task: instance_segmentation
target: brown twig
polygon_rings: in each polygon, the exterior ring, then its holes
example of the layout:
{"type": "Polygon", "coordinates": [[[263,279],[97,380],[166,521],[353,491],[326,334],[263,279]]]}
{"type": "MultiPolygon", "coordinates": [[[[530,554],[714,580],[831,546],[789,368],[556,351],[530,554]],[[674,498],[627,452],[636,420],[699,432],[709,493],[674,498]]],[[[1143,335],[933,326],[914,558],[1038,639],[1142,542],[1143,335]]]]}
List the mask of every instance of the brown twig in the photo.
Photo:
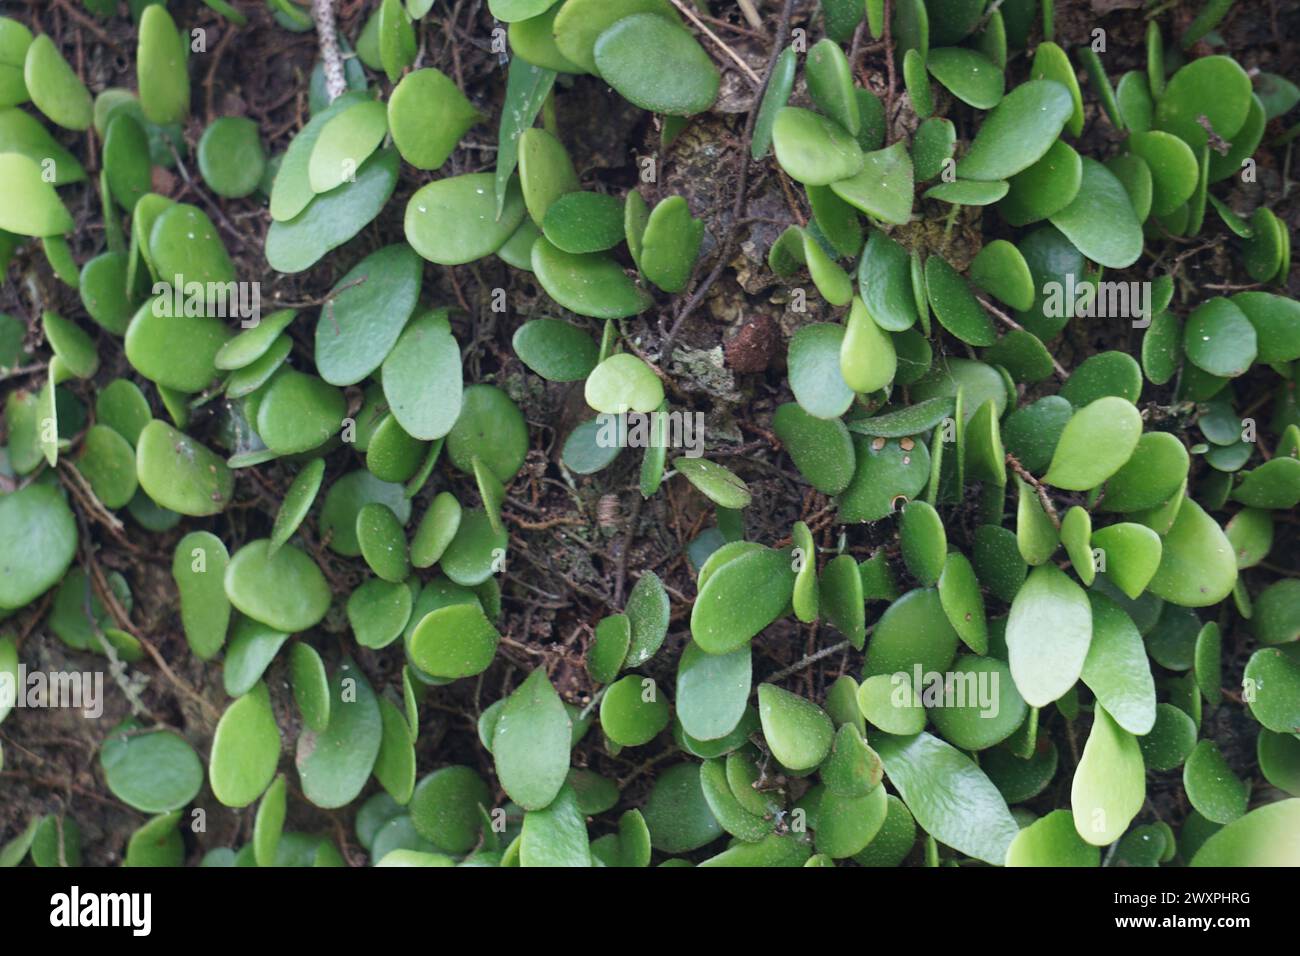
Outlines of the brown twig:
{"type": "Polygon", "coordinates": [[[702,32],[720,48],[741,70],[754,85],[760,88],[764,85],[763,81],[743,59],[727,44],[722,40],[681,0],[672,0],[673,4],[702,32]]]}
{"type": "Polygon", "coordinates": [[[785,679],[819,661],[851,646],[847,639],[836,644],[828,646],[811,654],[806,655],[798,661],[766,677],[765,682],[775,683],[785,679]]]}
{"type": "Polygon", "coordinates": [[[627,523],[627,528],[622,547],[618,556],[615,570],[613,600],[616,605],[621,605],[623,601],[628,559],[637,531],[637,525],[643,501],[641,495],[637,493],[634,497],[627,523]]]}
{"type": "MultiPolygon", "coordinates": [[[[982,297],[976,297],[981,305],[991,314],[1010,327],[1021,332],[1026,332],[1023,326],[982,297]]],[[[1063,381],[1069,377],[1069,373],[1060,364],[1053,355],[1049,355],[1055,374],[1063,381]]]]}
{"type": "Polygon", "coordinates": [[[139,633],[109,585],[101,567],[95,559],[91,546],[87,543],[83,550],[83,559],[94,589],[101,601],[108,609],[118,628],[127,633],[137,640],[159,669],[172,684],[198,703],[214,722],[221,716],[216,708],[191,685],[175,673],[153,643],[139,633]]]}
{"type": "Polygon", "coordinates": [[[79,470],[71,465],[64,459],[59,459],[57,467],[61,481],[95,519],[107,527],[114,537],[127,548],[132,551],[139,551],[123,534],[124,523],[104,506],[79,470]]]}
{"type": "Polygon", "coordinates": [[[1055,507],[1048,494],[1044,485],[1024,467],[1014,455],[1008,452],[1005,456],[1005,460],[1024,481],[1034,487],[1042,505],[1045,511],[1055,526],[1059,530],[1061,522],[1055,507]]]}
{"type": "Polygon", "coordinates": [[[31,365],[6,369],[0,369],[0,382],[22,377],[39,372],[43,371],[48,368],[48,363],[38,363],[31,365]]]}
{"type": "Polygon", "coordinates": [[[737,3],[745,19],[754,30],[762,33],[764,27],[762,19],[753,4],[752,0],[737,0],[737,3]]]}

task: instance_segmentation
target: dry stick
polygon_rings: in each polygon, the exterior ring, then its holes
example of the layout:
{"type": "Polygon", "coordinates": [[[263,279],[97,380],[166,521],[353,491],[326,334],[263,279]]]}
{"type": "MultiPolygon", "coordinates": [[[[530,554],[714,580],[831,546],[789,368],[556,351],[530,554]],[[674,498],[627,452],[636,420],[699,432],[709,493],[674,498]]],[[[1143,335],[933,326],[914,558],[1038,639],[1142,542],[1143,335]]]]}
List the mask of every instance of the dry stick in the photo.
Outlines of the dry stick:
{"type": "Polygon", "coordinates": [[[851,646],[849,641],[845,640],[833,645],[828,646],[804,657],[799,661],[765,678],[765,682],[776,683],[810,666],[820,660],[846,649],[851,646]]]}
{"type": "Polygon", "coordinates": [[[673,4],[702,32],[712,40],[735,63],[754,85],[761,88],[764,82],[743,59],[722,40],[687,6],[680,0],[672,0],[673,4]]]}
{"type": "Polygon", "coordinates": [[[616,606],[623,603],[624,591],[629,553],[636,536],[638,523],[643,500],[638,491],[635,495],[628,520],[628,525],[622,548],[617,560],[614,584],[614,602],[616,606]]]}
{"type": "Polygon", "coordinates": [[[327,96],[331,102],[346,92],[346,80],[339,48],[332,0],[312,0],[311,13],[315,23],[320,45],[327,96]]]}
{"type": "Polygon", "coordinates": [[[0,368],[0,382],[22,377],[42,371],[48,367],[48,363],[40,363],[22,367],[6,368],[0,368]]]}
{"type": "Polygon", "coordinates": [[[744,17],[753,29],[760,32],[764,30],[763,20],[755,8],[751,0],[737,0],[738,5],[744,17]]]}
{"type": "Polygon", "coordinates": [[[100,27],[97,23],[75,8],[69,0],[55,0],[56,5],[66,14],[87,30],[92,33],[102,42],[110,47],[119,54],[123,53],[122,47],[100,27]]]}
{"type": "Polygon", "coordinates": [[[203,83],[205,94],[205,108],[207,121],[210,125],[213,120],[213,92],[215,79],[224,53],[237,32],[235,28],[227,27],[210,58],[211,62],[203,83]]]}
{"type": "Polygon", "coordinates": [[[89,546],[85,550],[86,563],[90,574],[93,587],[121,630],[125,631],[137,640],[172,684],[197,701],[205,712],[215,721],[220,715],[216,708],[191,685],[173,671],[152,642],[137,632],[128,615],[109,585],[89,546]]]}
{"type": "Polygon", "coordinates": [[[1061,522],[1056,510],[1042,483],[1025,468],[1014,455],[1008,452],[1005,456],[1005,460],[1022,479],[1034,487],[1044,509],[1058,530],[1061,526],[1061,522]]]}
{"type": "MultiPolygon", "coordinates": [[[[1023,326],[999,309],[983,298],[977,297],[977,299],[986,310],[1013,329],[1023,332],[1027,332],[1023,326]]],[[[1056,375],[1063,381],[1069,377],[1068,373],[1059,363],[1053,355],[1048,354],[1050,358],[1056,375]]]]}
{"type": "Polygon", "coordinates": [[[755,101],[748,113],[745,130],[741,144],[741,161],[732,213],[732,224],[719,250],[716,265],[694,291],[675,319],[663,341],[659,354],[659,362],[671,361],[673,343],[686,318],[695,311],[727,265],[734,240],[735,223],[743,212],[748,185],[749,163],[748,145],[751,141],[759,107],[774,67],[789,34],[789,24],[796,0],[787,0],[764,76],[755,95],[755,101]]]}
{"type": "Polygon", "coordinates": [[[251,245],[249,241],[228,218],[218,204],[209,197],[204,190],[199,187],[190,174],[181,157],[174,143],[168,142],[169,150],[174,158],[176,167],[185,183],[211,212],[219,224],[223,226],[239,243],[243,247],[247,248],[251,245]]]}
{"type": "Polygon", "coordinates": [[[628,784],[658,764],[672,757],[677,751],[672,748],[668,748],[639,765],[627,776],[616,781],[620,790],[624,790],[628,784]]]}
{"type": "Polygon", "coordinates": [[[57,464],[59,475],[64,484],[84,506],[120,540],[132,550],[137,550],[122,535],[124,524],[102,504],[85,478],[78,469],[68,464],[65,459],[60,458],[57,464]]]}

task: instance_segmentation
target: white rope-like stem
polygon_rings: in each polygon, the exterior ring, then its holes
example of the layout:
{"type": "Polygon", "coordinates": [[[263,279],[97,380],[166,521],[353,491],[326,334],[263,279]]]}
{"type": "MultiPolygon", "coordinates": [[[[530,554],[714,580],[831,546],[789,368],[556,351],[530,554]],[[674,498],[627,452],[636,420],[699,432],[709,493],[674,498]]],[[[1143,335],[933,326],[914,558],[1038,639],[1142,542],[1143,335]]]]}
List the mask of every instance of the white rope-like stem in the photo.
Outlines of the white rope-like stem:
{"type": "Polygon", "coordinates": [[[333,4],[332,0],[312,0],[311,11],[318,35],[323,65],[326,91],[331,102],[346,92],[346,80],[338,43],[333,4]]]}

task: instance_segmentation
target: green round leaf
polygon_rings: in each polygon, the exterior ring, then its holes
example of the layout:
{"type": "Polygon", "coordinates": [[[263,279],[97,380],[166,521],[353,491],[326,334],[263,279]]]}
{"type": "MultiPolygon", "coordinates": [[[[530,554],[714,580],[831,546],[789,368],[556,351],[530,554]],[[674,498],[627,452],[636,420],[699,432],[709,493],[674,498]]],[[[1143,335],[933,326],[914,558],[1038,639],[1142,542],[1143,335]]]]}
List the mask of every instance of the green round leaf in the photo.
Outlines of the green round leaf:
{"type": "Polygon", "coordinates": [[[1020,830],[1008,848],[1006,865],[1010,867],[1096,867],[1100,865],[1100,849],[1081,840],[1076,830],[1070,812],[1066,810],[1055,810],[1020,830]]]}
{"type": "Polygon", "coordinates": [[[1022,696],[1032,706],[1041,707],[1058,699],[1072,688],[1082,672],[1092,638],[1093,623],[1090,605],[1083,590],[1053,564],[1045,564],[1033,569],[1013,601],[1007,624],[1006,639],[1012,676],[1022,696]]]}
{"type": "Polygon", "coordinates": [[[886,774],[922,828],[936,839],[966,855],[997,865],[1005,862],[1008,848],[1019,830],[1003,799],[986,775],[972,762],[957,750],[926,732],[910,737],[884,737],[875,744],[885,767],[886,774]]]}
{"type": "Polygon", "coordinates": [[[630,353],[617,353],[602,361],[587,378],[584,392],[588,405],[599,412],[607,414],[621,414],[631,411],[646,413],[654,411],[664,402],[664,390],[662,382],[654,370],[643,361],[630,353]]]}
{"type": "Polygon", "coordinates": [[[669,721],[669,709],[667,701],[662,698],[654,681],[634,674],[630,674],[610,684],[601,700],[600,709],[601,726],[608,738],[619,746],[638,746],[649,742],[667,726],[669,721]]]}
{"type": "Polygon", "coordinates": [[[570,718],[543,669],[537,669],[507,698],[492,733],[492,752],[501,786],[516,803],[528,810],[545,808],[556,798],[564,784],[569,767],[570,739],[570,718]]]}
{"type": "Polygon", "coordinates": [[[1133,264],[1141,254],[1143,243],[1141,227],[1128,195],[1120,181],[1106,167],[1092,159],[1084,158],[1082,162],[1082,182],[1077,196],[1065,207],[1048,218],[1088,258],[1108,268],[1123,269],[1133,264]]]}
{"type": "Polygon", "coordinates": [[[4,184],[4,203],[0,205],[0,229],[20,235],[41,237],[59,235],[73,231],[74,226],[70,216],[51,183],[43,178],[41,165],[27,156],[14,152],[0,153],[0,183],[4,184]]]}
{"type": "Polygon", "coordinates": [[[453,464],[464,473],[473,474],[473,458],[478,457],[501,482],[508,482],[516,475],[523,464],[529,446],[528,429],[522,413],[505,392],[495,386],[479,383],[464,389],[460,414],[446,439],[446,451],[453,464]]]}
{"type": "Polygon", "coordinates": [[[328,676],[319,653],[310,645],[303,642],[294,642],[290,654],[290,673],[293,695],[306,727],[317,732],[324,731],[329,724],[330,700],[328,676]]]}
{"type": "Polygon", "coordinates": [[[1151,732],[1157,718],[1154,683],[1140,634],[1132,620],[1122,608],[1103,594],[1090,592],[1088,596],[1091,605],[1093,629],[1092,638],[1080,677],[1120,727],[1140,737],[1151,732]]]}
{"type": "Polygon", "coordinates": [[[257,431],[269,449],[278,454],[293,454],[310,450],[321,445],[340,429],[347,409],[346,399],[343,392],[317,377],[290,369],[283,369],[276,374],[261,395],[257,413],[257,431]]]}
{"type": "Polygon", "coordinates": [[[1108,511],[1133,512],[1155,507],[1176,493],[1187,473],[1189,456],[1181,441],[1174,435],[1164,432],[1148,432],[1141,436],[1129,461],[1107,480],[1101,508],[1108,511]]]}
{"type": "Polygon", "coordinates": [[[1206,372],[1227,378],[1244,374],[1255,360],[1257,353],[1257,339],[1254,325],[1250,322],[1245,313],[1230,300],[1222,297],[1215,297],[1203,302],[1188,316],[1184,330],[1184,348],[1189,360],[1206,372]]]}
{"type": "Polygon", "coordinates": [[[134,451],[128,441],[107,425],[94,425],[84,435],[81,454],[76,460],[76,465],[101,503],[111,509],[121,508],[129,502],[136,492],[137,482],[134,451]]]}
{"type": "Polygon", "coordinates": [[[415,627],[408,644],[411,661],[424,672],[441,678],[457,678],[478,675],[492,662],[500,636],[480,607],[472,604],[452,604],[427,613],[415,627]]]}
{"type": "Polygon", "coordinates": [[[478,840],[482,824],[481,808],[487,809],[491,804],[491,795],[483,779],[470,767],[453,765],[441,768],[423,777],[416,786],[409,806],[412,825],[419,834],[444,852],[461,854],[473,849],[478,840]]]}
{"type": "Polygon", "coordinates": [[[852,477],[855,463],[853,444],[847,428],[837,419],[821,419],[813,417],[795,403],[785,403],[778,407],[773,417],[773,429],[799,471],[812,485],[825,494],[833,495],[845,490],[852,477]]]}
{"type": "Polygon", "coordinates": [[[269,541],[262,539],[245,544],[231,559],[224,578],[226,593],[234,607],[255,620],[287,633],[304,631],[318,623],[324,616],[330,604],[330,590],[320,569],[309,555],[293,546],[281,547],[272,557],[267,552],[269,541]]]}
{"type": "Polygon", "coordinates": [[[204,781],[202,765],[193,748],[180,735],[164,730],[144,732],[132,721],[119,726],[104,742],[100,750],[100,762],[108,788],[119,799],[143,813],[162,813],[186,806],[198,793],[204,781]]]}
{"type": "Polygon", "coordinates": [[[482,117],[451,79],[438,69],[426,68],[406,74],[390,94],[387,109],[387,123],[395,144],[405,161],[420,169],[433,170],[442,166],[454,150],[462,136],[482,117]]]}
{"type": "Polygon", "coordinates": [[[1296,835],[1300,830],[1300,800],[1289,799],[1259,807],[1210,836],[1192,858],[1190,865],[1196,867],[1252,866],[1295,866],[1300,859],[1300,841],[1296,835]]]}
{"type": "Polygon", "coordinates": [[[688,204],[684,197],[676,195],[667,197],[658,203],[650,213],[641,236],[638,264],[646,278],[665,292],[679,293],[685,290],[694,268],[705,230],[703,221],[692,218],[688,204]]]}
{"type": "Polygon", "coordinates": [[[829,718],[817,705],[772,684],[760,684],[758,688],[759,711],[764,737],[773,755],[783,766],[795,771],[810,769],[820,764],[830,752],[834,729],[829,718]]]}
{"type": "Polygon", "coordinates": [[[984,750],[1010,737],[1025,720],[1028,708],[1017,690],[1008,666],[997,658],[963,655],[954,662],[946,677],[940,705],[929,709],[929,715],[940,734],[949,742],[965,750],[984,750]]]}
{"type": "Polygon", "coordinates": [[[84,131],[91,126],[93,115],[91,96],[84,84],[62,55],[50,36],[40,33],[28,45],[25,58],[23,79],[33,104],[54,123],[69,130],[84,131]]]}
{"type": "Polygon", "coordinates": [[[151,123],[164,124],[182,121],[188,115],[190,94],[186,46],[165,6],[149,4],[140,17],[136,70],[141,105],[145,115],[151,123]]]}
{"type": "Polygon", "coordinates": [[[233,477],[225,462],[205,447],[163,422],[155,419],[144,428],[139,437],[137,448],[137,472],[141,488],[159,505],[182,514],[201,516],[222,512],[232,495],[233,477]]]}
{"type": "Polygon", "coordinates": [[[1027,168],[1044,156],[1055,141],[1074,110],[1070,92],[1065,86],[1050,80],[1038,79],[1021,84],[1004,97],[985,119],[965,156],[957,165],[957,174],[963,178],[991,181],[1003,180],[1027,168]]]}
{"type": "Polygon", "coordinates": [[[718,740],[727,736],[739,725],[744,714],[751,685],[751,651],[747,645],[725,654],[708,654],[692,641],[684,649],[678,663],[675,703],[678,717],[685,731],[698,740],[718,740]]]}
{"type": "Polygon", "coordinates": [[[853,298],[840,350],[840,372],[846,384],[857,393],[869,393],[888,386],[893,379],[897,369],[897,357],[892,338],[872,319],[861,299],[853,298]]]}
{"type": "Polygon", "coordinates": [[[947,47],[930,50],[926,58],[926,66],[931,74],[960,100],[978,109],[988,110],[996,106],[1001,101],[1004,90],[1004,77],[1002,71],[984,55],[976,51],[959,47],[947,47]]]}
{"type": "Polygon", "coordinates": [[[399,243],[381,248],[361,261],[337,283],[317,322],[315,334],[315,359],[320,376],[328,383],[339,386],[355,384],[377,369],[392,350],[415,306],[419,291],[422,268],[419,260],[408,246],[399,243]]]}
{"type": "Polygon", "coordinates": [[[546,238],[562,251],[573,254],[593,253],[613,248],[624,239],[624,221],[623,203],[616,197],[593,192],[572,191],[558,197],[549,204],[542,226],[546,238]]]}
{"type": "Polygon", "coordinates": [[[791,388],[799,405],[810,415],[820,419],[836,419],[847,410],[853,401],[854,393],[844,380],[840,368],[840,354],[845,333],[843,327],[829,323],[815,323],[801,328],[790,340],[788,359],[788,373],[791,388]]]}
{"type": "Polygon", "coordinates": [[[1267,647],[1255,651],[1245,667],[1244,684],[1248,693],[1253,693],[1255,699],[1248,701],[1250,712],[1265,728],[1280,733],[1293,733],[1300,724],[1300,663],[1292,652],[1295,645],[1289,645],[1285,648],[1267,647]]]}
{"type": "Polygon", "coordinates": [[[443,265],[456,265],[472,262],[495,252],[503,246],[523,220],[525,209],[517,184],[508,190],[504,212],[498,216],[493,174],[475,173],[446,178],[426,184],[413,194],[406,207],[405,230],[407,241],[425,259],[443,265]],[[448,229],[448,223],[457,223],[457,229],[448,229]]]}
{"type": "Polygon", "coordinates": [[[806,185],[826,185],[855,176],[863,169],[863,152],[855,140],[843,127],[831,120],[805,109],[786,106],[777,112],[773,127],[773,142],[777,160],[790,177],[806,185]]]}
{"type": "Polygon", "coordinates": [[[933,589],[919,588],[908,592],[891,604],[877,622],[868,645],[863,677],[904,674],[909,678],[918,665],[923,673],[945,671],[951,663],[958,645],[958,635],[949,623],[937,591],[933,589]]]}
{"type": "Polygon", "coordinates": [[[874,218],[896,224],[905,224],[910,220],[913,201],[914,174],[911,157],[901,141],[886,148],[863,154],[860,173],[832,182],[832,190],[848,204],[874,218]]]}
{"type": "Polygon", "coordinates": [[[1071,806],[1076,832],[1086,842],[1095,846],[1103,846],[1113,842],[1125,831],[1144,803],[1146,790],[1144,764],[1137,738],[1117,725],[1101,705],[1094,709],[1094,721],[1073,779],[1071,793],[1071,806]]]}
{"type": "Polygon", "coordinates": [[[177,542],[172,565],[172,576],[176,582],[180,598],[182,626],[191,649],[201,660],[210,660],[224,644],[232,608],[224,590],[224,574],[230,558],[225,545],[210,532],[196,531],[186,535],[177,542]]]}
{"type": "MultiPolygon", "coordinates": [[[[355,171],[355,177],[337,188],[314,198],[306,179],[306,157],[300,158],[297,172],[302,184],[294,188],[285,202],[290,209],[302,203],[292,214],[273,222],[266,235],[266,260],[276,271],[293,274],[307,270],[330,251],[352,238],[371,222],[391,197],[397,181],[399,158],[396,149],[380,149],[355,171]]],[[[277,188],[284,176],[278,175],[276,183],[277,188]]],[[[290,149],[302,138],[301,133],[290,149]]],[[[287,164],[282,162],[281,175],[287,164]]]]}
{"type": "Polygon", "coordinates": [[[1152,594],[1184,607],[1201,607],[1216,604],[1230,594],[1237,577],[1236,561],[1232,546],[1217,523],[1194,500],[1184,501],[1170,530],[1163,537],[1160,564],[1148,587],[1152,594]]]}
{"type": "Polygon", "coordinates": [[[1200,120],[1203,115],[1216,135],[1231,141],[1245,123],[1249,112],[1252,92],[1249,76],[1236,61],[1227,56],[1213,55],[1191,61],[1176,71],[1158,99],[1155,121],[1157,127],[1180,137],[1197,152],[1207,143],[1208,135],[1200,120]]]}
{"type": "Polygon", "coordinates": [[[564,252],[543,237],[534,242],[531,257],[533,270],[539,282],[550,297],[562,306],[578,314],[607,319],[628,317],[643,311],[652,304],[649,295],[632,281],[617,262],[609,256],[599,253],[576,255],[564,252]]]}
{"type": "Polygon", "coordinates": [[[723,564],[703,582],[691,613],[691,631],[696,643],[707,653],[724,654],[744,646],[783,612],[793,593],[794,574],[789,556],[783,552],[765,548],[755,548],[723,564]]]}
{"type": "Polygon", "coordinates": [[[1113,396],[1100,399],[1079,410],[1066,424],[1043,480],[1059,488],[1081,491],[1098,486],[1121,468],[1133,454],[1142,433],[1142,420],[1136,408],[1127,400],[1113,396]]]}
{"type": "Polygon", "coordinates": [[[244,117],[221,117],[208,126],[200,140],[197,149],[199,168],[204,180],[216,195],[230,198],[238,198],[252,194],[258,187],[265,173],[266,158],[256,123],[244,117]]]}
{"type": "Polygon", "coordinates": [[[708,110],[717,96],[721,76],[709,56],[690,33],[655,13],[644,13],[625,17],[600,34],[592,49],[599,75],[627,100],[646,110],[672,115],[688,116],[708,110]]]}
{"type": "Polygon", "coordinates": [[[356,515],[365,504],[374,501],[384,503],[404,526],[409,519],[411,505],[404,493],[402,486],[381,481],[365,470],[356,470],[336,480],[327,492],[319,520],[319,532],[328,539],[330,549],[345,557],[357,557],[362,553],[356,535],[356,515]]]}
{"type": "Polygon", "coordinates": [[[631,628],[629,618],[624,614],[614,614],[601,620],[595,628],[594,637],[588,649],[585,661],[588,674],[595,683],[609,683],[613,681],[622,667],[631,643],[631,628]]]}
{"type": "Polygon", "coordinates": [[[599,350],[591,336],[577,326],[559,320],[543,318],[525,322],[514,334],[512,344],[521,361],[533,371],[548,381],[559,382],[579,381],[586,378],[596,366],[599,350]]]}
{"type": "Polygon", "coordinates": [[[504,530],[498,531],[493,528],[487,514],[480,510],[463,511],[455,534],[443,553],[440,563],[443,572],[454,582],[466,587],[474,587],[488,580],[503,562],[509,538],[504,530]]]}
{"type": "Polygon", "coordinates": [[[1216,823],[1229,824],[1245,815],[1250,787],[1233,773],[1213,741],[1202,739],[1187,758],[1183,768],[1183,781],[1189,802],[1203,816],[1216,823]]]}
{"type": "Polygon", "coordinates": [[[260,682],[250,692],[233,702],[220,717],[213,739],[208,772],[213,795],[224,805],[237,808],[250,805],[261,796],[273,779],[280,754],[281,742],[266,685],[260,682]]]}
{"type": "Polygon", "coordinates": [[[404,582],[392,582],[379,578],[371,578],[361,584],[349,596],[346,607],[348,619],[358,643],[365,647],[384,648],[402,634],[410,617],[413,600],[411,590],[404,582]]]}
{"type": "Polygon", "coordinates": [[[1196,745],[1197,728],[1195,722],[1180,708],[1172,704],[1162,702],[1156,705],[1154,724],[1148,733],[1138,738],[1145,766],[1149,770],[1160,772],[1168,771],[1180,766],[1196,745]]]}
{"type": "Polygon", "coordinates": [[[357,514],[356,523],[357,540],[366,563],[378,576],[386,581],[399,583],[405,580],[410,571],[409,556],[403,526],[391,509],[378,501],[364,504],[357,514]]]}
{"type": "Polygon", "coordinates": [[[344,660],[330,682],[330,718],[326,729],[319,733],[306,728],[298,738],[295,759],[303,794],[313,804],[324,809],[343,807],[356,798],[369,778],[380,750],[383,728],[377,699],[366,678],[352,660],[344,660]]]}

